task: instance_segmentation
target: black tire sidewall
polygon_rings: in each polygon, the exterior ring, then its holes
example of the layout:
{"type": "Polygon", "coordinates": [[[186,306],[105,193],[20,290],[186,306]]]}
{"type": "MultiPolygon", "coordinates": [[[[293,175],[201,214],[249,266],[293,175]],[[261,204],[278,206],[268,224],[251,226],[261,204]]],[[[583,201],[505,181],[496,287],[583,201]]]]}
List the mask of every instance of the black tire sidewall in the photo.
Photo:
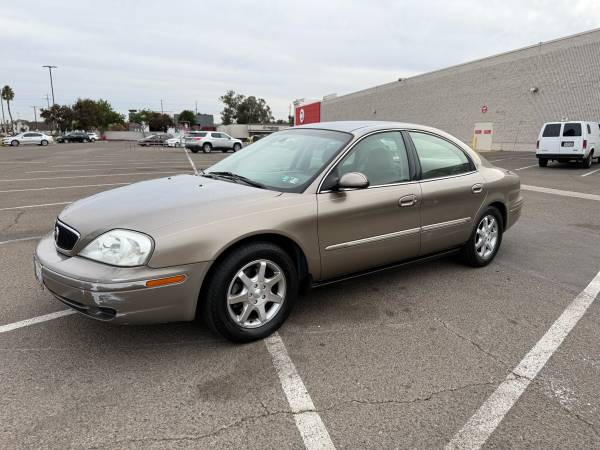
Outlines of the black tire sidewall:
{"type": "Polygon", "coordinates": [[[546,159],[539,159],[539,166],[542,167],[546,167],[548,163],[548,160],[546,159]]]}
{"type": "Polygon", "coordinates": [[[20,145],[19,141],[15,140],[11,141],[11,146],[16,147],[18,147],[20,145]]]}
{"type": "Polygon", "coordinates": [[[480,214],[474,223],[474,226],[469,240],[463,248],[463,258],[466,263],[474,267],[484,267],[494,260],[501,246],[504,232],[504,222],[501,214],[499,210],[492,206],[487,206],[480,214]],[[475,240],[478,226],[482,219],[488,215],[494,216],[498,224],[498,241],[492,255],[486,259],[481,258],[475,249],[475,240]]]}
{"type": "Polygon", "coordinates": [[[233,148],[233,152],[236,152],[240,150],[241,148],[242,147],[238,144],[234,144],[233,148]]]}
{"type": "Polygon", "coordinates": [[[46,140],[42,140],[40,143],[41,146],[46,146],[48,145],[48,141],[46,140]]]}
{"type": "Polygon", "coordinates": [[[204,291],[204,298],[200,298],[201,306],[199,310],[209,327],[231,341],[238,342],[248,342],[267,337],[277,330],[283,323],[289,315],[296,301],[298,289],[298,277],[296,268],[291,258],[283,249],[269,242],[254,242],[237,248],[217,262],[217,266],[207,282],[207,287],[204,291]],[[286,297],[281,309],[271,321],[259,328],[253,329],[245,329],[236,324],[231,318],[227,310],[227,290],[235,274],[246,264],[257,259],[264,259],[271,260],[281,268],[286,278],[286,297]]]}
{"type": "Polygon", "coordinates": [[[202,149],[203,152],[206,153],[211,153],[212,149],[212,146],[210,144],[206,143],[207,144],[203,144],[202,149]]]}

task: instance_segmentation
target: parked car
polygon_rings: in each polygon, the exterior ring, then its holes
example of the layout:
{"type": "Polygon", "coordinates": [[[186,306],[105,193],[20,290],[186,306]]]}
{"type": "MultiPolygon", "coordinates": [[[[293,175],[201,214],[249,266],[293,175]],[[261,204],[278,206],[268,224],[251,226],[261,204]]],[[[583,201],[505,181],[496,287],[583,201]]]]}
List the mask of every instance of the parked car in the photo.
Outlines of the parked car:
{"type": "Polygon", "coordinates": [[[513,172],[496,167],[453,136],[431,127],[399,123],[369,121],[317,123],[277,132],[208,168],[200,177],[184,174],[146,181],[108,191],[72,203],[58,215],[54,233],[40,240],[34,255],[37,277],[59,301],[92,318],[113,323],[147,323],[204,319],[213,330],[234,341],[249,341],[265,337],[276,330],[290,314],[301,286],[319,285],[405,263],[458,253],[466,264],[479,268],[490,263],[499,250],[504,234],[520,217],[522,205],[519,177],[513,172]]]}
{"type": "Polygon", "coordinates": [[[185,138],[185,146],[194,153],[196,153],[201,150],[205,153],[209,153],[214,149],[226,152],[231,150],[235,152],[241,149],[243,145],[242,141],[234,138],[223,132],[205,131],[189,133],[185,138]]]}
{"type": "Polygon", "coordinates": [[[567,122],[557,122],[545,123],[540,131],[536,147],[536,154],[540,167],[546,167],[549,161],[557,161],[562,162],[577,161],[581,163],[583,167],[587,168],[591,167],[594,159],[600,162],[600,127],[598,122],[571,121],[567,122]]]}
{"type": "Polygon", "coordinates": [[[168,147],[180,147],[181,145],[181,138],[179,137],[174,137],[172,138],[168,139],[163,143],[168,147]]]}
{"type": "Polygon", "coordinates": [[[138,140],[138,145],[143,146],[160,146],[164,145],[166,140],[167,140],[173,137],[168,134],[155,134],[146,137],[142,139],[138,140]]]}
{"type": "Polygon", "coordinates": [[[25,132],[12,136],[8,136],[3,139],[3,145],[17,146],[22,145],[31,145],[33,144],[38,145],[45,146],[54,141],[52,137],[41,132],[25,132]]]}
{"type": "Polygon", "coordinates": [[[100,139],[97,133],[93,132],[88,132],[87,134],[90,139],[91,142],[95,142],[95,141],[100,139]]]}
{"type": "Polygon", "coordinates": [[[62,143],[81,142],[79,143],[86,142],[91,142],[91,139],[87,133],[83,131],[72,131],[57,138],[57,142],[62,143]]]}

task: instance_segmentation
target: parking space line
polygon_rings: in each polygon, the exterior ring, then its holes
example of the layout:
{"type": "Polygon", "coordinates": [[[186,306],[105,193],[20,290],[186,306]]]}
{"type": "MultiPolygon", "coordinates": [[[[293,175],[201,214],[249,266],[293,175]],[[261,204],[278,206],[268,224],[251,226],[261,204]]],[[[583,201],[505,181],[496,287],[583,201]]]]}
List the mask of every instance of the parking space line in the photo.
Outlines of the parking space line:
{"type": "Polygon", "coordinates": [[[591,171],[581,175],[581,177],[586,177],[600,171],[600,169],[596,169],[596,170],[591,171]]]}
{"type": "Polygon", "coordinates": [[[531,191],[563,196],[570,197],[585,199],[591,200],[600,201],[600,195],[591,194],[572,191],[561,190],[529,185],[521,185],[521,189],[531,191]]]}
{"type": "Polygon", "coordinates": [[[545,365],[595,300],[600,292],[600,271],[588,285],[573,301],[529,352],[464,426],[447,445],[445,449],[480,449],[545,365]]]}
{"type": "Polygon", "coordinates": [[[517,171],[526,169],[536,167],[539,165],[537,164],[533,164],[535,165],[531,165],[515,169],[513,169],[517,171]]]}
{"type": "Polygon", "coordinates": [[[8,332],[17,329],[25,327],[66,316],[76,313],[76,311],[68,309],[70,310],[63,310],[56,312],[12,323],[5,325],[0,325],[0,333],[8,332]]]}
{"type": "Polygon", "coordinates": [[[46,180],[65,179],[83,178],[102,177],[122,176],[143,175],[166,174],[174,174],[182,172],[166,171],[160,171],[158,172],[137,172],[133,173],[105,174],[83,175],[60,177],[40,177],[32,178],[10,179],[0,179],[0,182],[30,181],[46,180]]]}
{"type": "Polygon", "coordinates": [[[32,191],[52,190],[61,189],[84,188],[93,187],[117,186],[118,185],[128,185],[132,183],[126,182],[122,182],[120,183],[112,183],[94,184],[86,185],[66,186],[50,187],[34,188],[18,189],[4,190],[0,190],[0,193],[23,192],[32,191]]]}
{"type": "MultiPolygon", "coordinates": [[[[108,169],[105,167],[100,167],[96,168],[74,169],[63,169],[49,170],[29,171],[25,172],[26,174],[43,173],[54,173],[71,172],[94,171],[103,170],[108,169]]],[[[147,166],[125,167],[117,167],[112,168],[109,170],[132,170],[155,169],[157,166],[147,166]]],[[[173,167],[179,164],[175,162],[175,163],[168,168],[175,170],[184,168],[182,163],[182,167],[173,167]]],[[[166,168],[163,165],[162,168],[166,168]]]]}
{"type": "Polygon", "coordinates": [[[273,364],[279,377],[284,392],[294,416],[294,420],[304,442],[305,447],[309,450],[324,449],[335,449],[335,448],[321,418],[315,409],[314,403],[288,354],[284,344],[277,332],[264,340],[267,348],[272,358],[273,364]]]}
{"type": "Polygon", "coordinates": [[[11,207],[0,208],[0,211],[16,210],[21,209],[25,209],[43,207],[53,206],[60,205],[66,205],[71,203],[73,202],[60,202],[56,203],[41,204],[31,205],[26,205],[11,207]]]}
{"type": "Polygon", "coordinates": [[[9,240],[4,241],[0,241],[0,245],[8,244],[17,242],[21,242],[35,240],[41,239],[42,236],[31,236],[33,237],[20,238],[9,240]]]}

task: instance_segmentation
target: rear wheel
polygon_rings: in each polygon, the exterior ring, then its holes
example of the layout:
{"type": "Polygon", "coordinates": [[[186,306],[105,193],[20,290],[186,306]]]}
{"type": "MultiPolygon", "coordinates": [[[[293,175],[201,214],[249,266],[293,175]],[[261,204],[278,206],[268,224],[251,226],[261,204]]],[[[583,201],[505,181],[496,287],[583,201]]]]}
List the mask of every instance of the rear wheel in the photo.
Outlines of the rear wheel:
{"type": "Polygon", "coordinates": [[[239,342],[247,342],[267,337],[279,328],[292,310],[297,296],[298,278],[296,267],[287,253],[279,247],[269,242],[256,242],[241,246],[219,261],[215,271],[207,282],[199,310],[210,328],[232,341],[239,342]]]}
{"type": "Polygon", "coordinates": [[[188,149],[193,153],[198,153],[199,150],[197,148],[193,147],[188,149]]]}
{"type": "Polygon", "coordinates": [[[543,158],[539,158],[538,161],[540,167],[547,167],[548,164],[548,160],[543,158]]]}
{"type": "Polygon", "coordinates": [[[202,147],[202,151],[205,153],[211,153],[212,149],[212,148],[211,144],[208,143],[204,143],[202,147]]]}
{"type": "Polygon", "coordinates": [[[46,140],[42,140],[40,143],[41,146],[46,146],[48,145],[48,141],[46,140]]]}
{"type": "Polygon", "coordinates": [[[17,140],[13,140],[10,145],[14,147],[16,147],[20,145],[20,142],[17,140]]]}
{"type": "Polygon", "coordinates": [[[482,267],[490,263],[496,255],[501,244],[504,226],[502,217],[497,208],[489,206],[485,209],[478,219],[475,227],[470,238],[461,251],[462,260],[468,265],[475,267],[482,267]]]}
{"type": "Polygon", "coordinates": [[[586,168],[590,168],[592,165],[593,156],[591,152],[590,153],[582,162],[583,167],[586,168]]]}

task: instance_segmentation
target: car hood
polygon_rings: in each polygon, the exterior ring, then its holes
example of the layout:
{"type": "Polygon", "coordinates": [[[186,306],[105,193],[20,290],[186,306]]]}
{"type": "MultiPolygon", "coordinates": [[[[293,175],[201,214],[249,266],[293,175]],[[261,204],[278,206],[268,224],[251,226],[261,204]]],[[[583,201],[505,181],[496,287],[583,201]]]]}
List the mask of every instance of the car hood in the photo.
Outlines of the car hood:
{"type": "Polygon", "coordinates": [[[196,226],[228,217],[236,210],[250,208],[260,208],[260,202],[281,195],[281,193],[231,182],[190,175],[179,175],[141,182],[100,193],[74,202],[60,213],[59,220],[80,232],[82,245],[99,235],[111,229],[121,228],[143,232],[155,237],[162,231],[167,231],[182,227],[196,226]]]}

